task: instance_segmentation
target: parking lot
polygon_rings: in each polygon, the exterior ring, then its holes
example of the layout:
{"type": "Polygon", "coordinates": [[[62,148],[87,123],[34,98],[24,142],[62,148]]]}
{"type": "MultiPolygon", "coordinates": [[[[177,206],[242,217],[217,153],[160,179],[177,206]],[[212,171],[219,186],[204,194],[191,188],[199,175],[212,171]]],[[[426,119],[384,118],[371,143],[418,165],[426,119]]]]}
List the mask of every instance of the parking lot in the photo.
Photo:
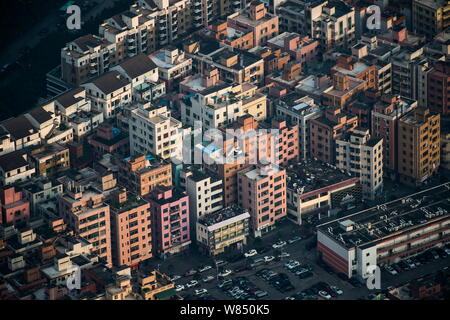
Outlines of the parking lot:
{"type": "MultiPolygon", "coordinates": [[[[330,270],[326,270],[318,264],[315,248],[310,250],[312,238],[300,240],[293,243],[288,243],[289,239],[295,238],[299,233],[286,232],[283,230],[293,230],[289,222],[270,236],[263,238],[262,243],[258,248],[265,247],[266,251],[247,258],[243,257],[237,261],[229,262],[217,269],[211,257],[207,257],[196,253],[181,257],[172,257],[157,266],[163,272],[172,276],[176,275],[181,277],[175,281],[176,285],[182,285],[186,288],[178,292],[186,299],[206,299],[235,300],[240,297],[244,299],[254,298],[259,299],[280,300],[289,298],[302,299],[328,299],[317,294],[324,285],[332,286],[342,290],[342,294],[327,297],[336,300],[350,300],[365,299],[389,287],[403,284],[430,273],[434,273],[450,265],[450,256],[445,257],[433,258],[409,270],[403,269],[394,276],[382,268],[381,277],[381,290],[370,290],[364,285],[355,286],[340,278],[330,270]],[[307,265],[313,275],[303,279],[284,266],[290,260],[296,260],[300,265],[292,269],[297,272],[307,265]],[[276,256],[285,251],[289,256],[258,265],[251,270],[244,270],[246,265],[269,256],[276,256]],[[265,280],[259,275],[264,268],[277,274],[271,281],[265,280]],[[285,286],[290,283],[293,288],[285,292],[281,292],[276,286],[277,281],[285,286]],[[223,279],[228,279],[233,282],[226,289],[217,287],[223,279]],[[272,245],[280,240],[286,241],[286,245],[278,249],[273,249],[272,245]],[[198,272],[199,267],[208,265],[212,268],[202,272],[198,272]],[[233,271],[221,279],[218,274],[227,270],[233,271]],[[184,276],[191,268],[197,271],[195,275],[184,276]],[[186,284],[194,280],[198,284],[187,289],[186,284]],[[206,289],[207,293],[196,295],[194,290],[206,289]],[[226,291],[234,289],[235,297],[226,291]],[[209,277],[209,281],[205,283],[202,279],[209,277]],[[259,293],[260,298],[256,297],[254,293],[259,293]],[[310,287],[321,283],[314,289],[310,287]],[[239,294],[242,290],[246,294],[239,294]],[[265,297],[262,292],[267,292],[265,297]]],[[[255,247],[251,245],[245,250],[248,252],[255,247]]]]}

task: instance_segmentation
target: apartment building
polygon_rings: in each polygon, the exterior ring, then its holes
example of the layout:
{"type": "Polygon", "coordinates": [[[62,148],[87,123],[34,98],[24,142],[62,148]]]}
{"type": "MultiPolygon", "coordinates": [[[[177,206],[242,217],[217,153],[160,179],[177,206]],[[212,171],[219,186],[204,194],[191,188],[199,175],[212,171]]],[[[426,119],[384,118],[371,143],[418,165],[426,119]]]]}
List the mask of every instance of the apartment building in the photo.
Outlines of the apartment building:
{"type": "Polygon", "coordinates": [[[22,150],[17,150],[0,156],[0,184],[4,186],[29,180],[35,174],[36,170],[29,161],[29,157],[27,153],[22,150]]]}
{"type": "Polygon", "coordinates": [[[137,278],[138,286],[140,290],[140,294],[144,300],[166,300],[178,296],[174,288],[175,284],[167,275],[163,274],[156,270],[149,273],[139,273],[137,278]]]}
{"type": "Polygon", "coordinates": [[[109,199],[104,202],[109,205],[110,210],[112,259],[114,266],[124,266],[137,267],[140,262],[153,257],[152,252],[152,225],[150,208],[150,204],[139,196],[128,191],[124,188],[113,191],[109,199]]]}
{"type": "Polygon", "coordinates": [[[136,155],[148,152],[154,154],[163,159],[182,159],[182,144],[183,134],[182,123],[171,116],[171,113],[168,107],[155,105],[151,106],[148,104],[132,110],[129,129],[130,139],[130,155],[136,155]]]}
{"type": "Polygon", "coordinates": [[[136,4],[131,6],[131,11],[139,12],[142,9],[151,11],[150,17],[155,20],[156,31],[152,36],[156,38],[154,41],[157,49],[175,41],[181,37],[189,33],[195,26],[193,7],[193,2],[186,0],[171,1],[167,0],[158,0],[154,1],[150,0],[138,0],[136,4]]]}
{"type": "Polygon", "coordinates": [[[250,215],[247,210],[236,206],[231,207],[227,207],[215,213],[211,213],[200,217],[196,224],[196,240],[201,252],[213,256],[223,253],[237,250],[242,251],[247,242],[250,224],[250,215]]]}
{"type": "Polygon", "coordinates": [[[367,89],[367,84],[365,80],[359,79],[349,75],[335,72],[332,77],[332,86],[324,90],[322,94],[322,99],[323,103],[327,106],[332,106],[336,107],[343,108],[356,97],[359,93],[367,89]]]}
{"type": "Polygon", "coordinates": [[[86,90],[82,87],[78,87],[56,97],[54,101],[55,108],[61,117],[61,122],[66,124],[73,129],[74,141],[80,141],[85,136],[92,132],[96,127],[104,121],[103,112],[100,112],[92,110],[91,101],[86,96],[86,90]]]}
{"type": "Polygon", "coordinates": [[[189,196],[184,192],[172,187],[167,187],[159,186],[152,190],[148,198],[151,205],[151,212],[153,228],[153,248],[155,254],[163,259],[171,255],[187,250],[191,242],[190,233],[189,196]]]}
{"type": "Polygon", "coordinates": [[[64,195],[58,198],[58,209],[66,224],[77,234],[93,244],[92,254],[104,259],[105,263],[110,266],[112,265],[111,239],[110,216],[110,206],[104,203],[105,198],[104,194],[88,186],[85,188],[76,187],[67,189],[64,195]]]}
{"type": "Polygon", "coordinates": [[[338,73],[352,77],[357,79],[364,80],[366,84],[366,89],[376,89],[378,81],[376,66],[367,64],[362,61],[357,61],[354,57],[346,55],[340,55],[336,60],[336,65],[332,69],[332,73],[338,73]]]}
{"type": "Polygon", "coordinates": [[[421,48],[405,48],[393,56],[391,60],[392,64],[392,85],[393,93],[400,95],[403,97],[411,99],[418,100],[420,106],[426,106],[427,91],[427,75],[431,70],[430,62],[424,54],[424,50],[422,46],[421,48]]]}
{"type": "Polygon", "coordinates": [[[246,168],[238,172],[238,203],[242,208],[247,209],[250,215],[250,227],[253,236],[258,237],[274,228],[276,221],[287,215],[286,190],[286,170],[272,164],[258,166],[254,165],[246,168]]]}
{"type": "Polygon", "coordinates": [[[0,225],[8,225],[12,224],[14,225],[19,223],[28,221],[30,217],[30,203],[24,196],[23,192],[12,186],[10,187],[5,187],[5,186],[0,189],[0,225]]]}
{"type": "Polygon", "coordinates": [[[192,66],[194,73],[204,74],[206,70],[210,70],[216,68],[219,70],[219,77],[223,82],[240,84],[247,83],[251,83],[257,85],[263,82],[264,76],[264,59],[248,51],[241,51],[227,46],[223,46],[217,41],[206,37],[194,36],[184,43],[184,50],[187,56],[193,58],[193,64],[192,66]]]}
{"type": "Polygon", "coordinates": [[[41,142],[41,138],[39,132],[25,116],[26,115],[20,115],[20,116],[6,120],[0,123],[0,124],[3,129],[8,135],[9,137],[7,141],[5,141],[5,148],[14,148],[14,150],[19,150],[30,146],[39,144],[41,142]],[[10,144],[13,143],[13,145],[10,144]]]}
{"type": "Polygon", "coordinates": [[[414,0],[412,8],[412,24],[414,32],[426,36],[430,40],[439,33],[447,28],[450,24],[450,5],[447,0],[414,0]]]}
{"type": "Polygon", "coordinates": [[[276,115],[288,121],[288,123],[295,124],[298,126],[299,154],[299,158],[303,160],[310,157],[310,120],[319,118],[322,114],[321,108],[315,103],[313,99],[309,97],[294,91],[283,96],[275,103],[276,115]]]}
{"type": "Polygon", "coordinates": [[[292,0],[284,1],[274,0],[274,6],[276,3],[276,12],[280,19],[280,30],[283,32],[295,32],[313,37],[314,33],[314,21],[318,21],[322,14],[323,8],[327,3],[327,1],[317,0],[319,1],[297,0],[292,0]]]}
{"type": "Polygon", "coordinates": [[[314,157],[322,161],[330,164],[334,164],[336,159],[335,148],[335,141],[346,132],[355,129],[358,125],[358,117],[350,114],[337,107],[325,110],[324,114],[318,118],[310,120],[310,132],[311,154],[314,157]]]}
{"type": "Polygon", "coordinates": [[[280,166],[285,167],[290,163],[296,163],[300,160],[299,145],[299,125],[289,123],[284,118],[278,117],[273,117],[269,125],[269,122],[259,124],[259,129],[266,129],[270,135],[270,139],[275,139],[275,150],[272,150],[275,162],[280,166]]]}
{"type": "Polygon", "coordinates": [[[104,118],[107,119],[113,117],[120,111],[122,107],[132,102],[132,85],[129,80],[118,72],[114,70],[107,73],[93,80],[82,85],[86,90],[88,98],[90,99],[93,107],[95,111],[103,112],[104,118]]]}
{"type": "Polygon", "coordinates": [[[184,186],[189,199],[189,207],[191,226],[193,227],[199,218],[208,214],[217,212],[223,208],[223,184],[221,179],[213,174],[195,169],[191,170],[187,170],[182,174],[184,181],[184,186]]]}
{"type": "Polygon", "coordinates": [[[108,154],[119,154],[126,157],[129,153],[130,148],[129,137],[128,133],[115,127],[109,123],[102,123],[96,128],[95,133],[89,136],[87,140],[89,144],[92,148],[92,150],[96,159],[100,159],[103,155],[108,154]]]}
{"type": "Polygon", "coordinates": [[[307,36],[301,36],[300,34],[292,32],[284,32],[272,38],[267,41],[267,46],[274,48],[278,48],[285,52],[289,53],[292,59],[302,64],[309,63],[315,60],[319,51],[319,42],[307,36]]]}
{"type": "Polygon", "coordinates": [[[321,220],[336,215],[341,212],[349,210],[355,207],[357,203],[361,201],[362,197],[361,186],[359,182],[360,178],[352,175],[346,171],[324,162],[310,158],[287,168],[286,184],[287,218],[299,225],[306,224],[315,225],[321,220]]]}
{"type": "Polygon", "coordinates": [[[119,184],[126,186],[128,190],[141,196],[144,196],[150,193],[152,189],[159,185],[168,186],[172,185],[172,169],[171,164],[154,155],[148,154],[145,155],[123,158],[118,163],[118,180],[119,184]]]}
{"type": "Polygon", "coordinates": [[[441,167],[446,170],[450,170],[450,130],[446,130],[444,129],[441,133],[441,167]]]}
{"type": "Polygon", "coordinates": [[[59,196],[63,194],[63,186],[60,182],[44,177],[40,177],[36,179],[25,183],[20,185],[24,198],[29,201],[32,212],[36,212],[38,204],[50,200],[55,200],[59,196]]]}
{"type": "Polygon", "coordinates": [[[343,1],[337,0],[339,1],[327,1],[327,4],[322,7],[322,14],[317,19],[313,21],[313,37],[319,40],[322,44],[325,50],[332,50],[338,48],[348,48],[355,40],[356,27],[355,26],[355,9],[351,6],[343,1]]]}
{"type": "Polygon", "coordinates": [[[444,116],[450,115],[450,62],[442,62],[438,61],[440,62],[435,63],[432,70],[428,73],[427,86],[427,104],[431,111],[437,112],[444,116]]]}
{"type": "Polygon", "coordinates": [[[383,142],[383,138],[372,138],[368,129],[357,128],[352,131],[344,133],[341,137],[336,140],[336,166],[349,172],[355,176],[359,177],[364,199],[375,200],[381,196],[383,188],[383,149],[382,151],[383,142]]]}
{"type": "Polygon", "coordinates": [[[3,127],[0,126],[0,156],[10,152],[15,151],[15,146],[14,141],[10,133],[6,131],[3,127]]]}
{"type": "Polygon", "coordinates": [[[228,25],[228,22],[220,19],[218,21],[211,24],[204,29],[200,31],[200,34],[225,44],[231,47],[243,50],[248,50],[254,47],[254,37],[253,31],[250,30],[242,31],[233,27],[228,25]]]}
{"type": "MultiPolygon", "coordinates": [[[[100,75],[108,71],[110,66],[116,64],[123,58],[118,56],[116,44],[101,37],[91,34],[87,34],[68,43],[61,50],[61,79],[68,84],[73,86],[77,86],[86,81],[92,78],[100,75]]],[[[61,92],[61,88],[53,83],[49,89],[55,93],[61,92]]]]}
{"type": "Polygon", "coordinates": [[[213,172],[222,179],[223,185],[224,205],[229,206],[236,203],[238,194],[237,181],[237,173],[242,169],[254,164],[265,162],[276,163],[276,139],[272,138],[270,132],[258,132],[258,123],[251,115],[241,117],[235,122],[220,128],[223,132],[223,144],[219,145],[205,142],[196,147],[204,159],[205,166],[208,170],[213,172]]]}
{"type": "Polygon", "coordinates": [[[227,22],[230,27],[245,33],[252,32],[253,34],[253,47],[266,44],[267,40],[272,38],[279,34],[279,17],[268,12],[264,4],[258,0],[253,0],[243,12],[237,12],[229,16],[228,17],[227,22]]]}
{"type": "Polygon", "coordinates": [[[267,116],[267,100],[265,95],[257,92],[257,86],[248,83],[238,84],[230,84],[220,80],[218,69],[214,69],[202,75],[196,75],[187,78],[180,83],[180,91],[186,95],[180,100],[181,121],[187,125],[194,126],[195,122],[199,121],[205,129],[216,128],[222,125],[230,123],[234,121],[239,117],[248,114],[253,116],[258,120],[264,120],[267,116]]]}
{"type": "Polygon", "coordinates": [[[398,122],[401,117],[417,107],[417,101],[393,95],[384,95],[375,103],[371,112],[371,134],[373,138],[378,137],[383,138],[383,152],[384,172],[386,176],[394,177],[398,167],[398,139],[398,122]]]}
{"type": "Polygon", "coordinates": [[[317,248],[322,260],[336,271],[344,274],[349,278],[354,277],[363,281],[372,276],[374,271],[371,266],[379,266],[392,264],[416,255],[432,247],[441,246],[450,240],[448,232],[450,222],[448,213],[450,209],[447,200],[450,195],[450,185],[447,183],[418,193],[337,219],[319,226],[317,236],[317,248]]]}
{"type": "Polygon", "coordinates": [[[184,51],[178,49],[172,46],[169,46],[164,49],[153,53],[148,56],[158,68],[159,72],[159,78],[165,82],[167,92],[168,91],[174,88],[178,88],[179,82],[186,76],[191,74],[192,70],[192,59],[186,55],[184,51]]]}
{"type": "Polygon", "coordinates": [[[438,171],[440,164],[440,114],[430,112],[428,108],[416,108],[416,109],[400,118],[398,125],[398,169],[400,181],[403,183],[415,186],[420,185],[438,171]]]}
{"type": "Polygon", "coordinates": [[[70,163],[69,148],[61,145],[57,143],[53,143],[39,146],[30,150],[29,157],[30,160],[33,164],[37,171],[36,173],[41,176],[47,177],[48,176],[53,176],[57,174],[66,170],[70,169],[70,163]]]}

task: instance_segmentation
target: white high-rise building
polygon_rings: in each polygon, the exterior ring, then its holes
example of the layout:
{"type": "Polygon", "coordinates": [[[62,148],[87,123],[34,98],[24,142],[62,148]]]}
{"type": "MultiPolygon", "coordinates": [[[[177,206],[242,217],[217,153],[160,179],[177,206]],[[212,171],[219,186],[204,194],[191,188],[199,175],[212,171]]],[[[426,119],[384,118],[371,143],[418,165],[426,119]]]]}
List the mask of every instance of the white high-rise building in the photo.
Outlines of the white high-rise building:
{"type": "Polygon", "coordinates": [[[370,138],[369,129],[357,128],[353,131],[348,132],[336,140],[336,164],[338,168],[346,170],[359,177],[362,188],[364,198],[373,200],[382,193],[383,185],[383,138],[370,138]]]}
{"type": "Polygon", "coordinates": [[[182,141],[183,131],[181,122],[173,118],[169,109],[165,106],[151,106],[150,103],[141,106],[131,111],[131,119],[129,128],[130,144],[130,152],[132,156],[138,155],[143,153],[150,152],[164,159],[174,158],[181,159],[182,151],[182,141]]]}

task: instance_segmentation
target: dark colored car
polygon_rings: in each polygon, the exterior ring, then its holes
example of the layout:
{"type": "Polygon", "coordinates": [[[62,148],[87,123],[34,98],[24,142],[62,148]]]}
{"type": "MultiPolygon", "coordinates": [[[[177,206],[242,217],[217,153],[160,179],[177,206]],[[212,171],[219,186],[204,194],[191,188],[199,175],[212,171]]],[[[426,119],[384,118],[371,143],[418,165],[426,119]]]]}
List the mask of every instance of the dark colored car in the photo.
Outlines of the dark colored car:
{"type": "Polygon", "coordinates": [[[298,277],[301,279],[306,279],[312,277],[313,277],[314,274],[310,271],[305,272],[301,273],[298,277]]]}

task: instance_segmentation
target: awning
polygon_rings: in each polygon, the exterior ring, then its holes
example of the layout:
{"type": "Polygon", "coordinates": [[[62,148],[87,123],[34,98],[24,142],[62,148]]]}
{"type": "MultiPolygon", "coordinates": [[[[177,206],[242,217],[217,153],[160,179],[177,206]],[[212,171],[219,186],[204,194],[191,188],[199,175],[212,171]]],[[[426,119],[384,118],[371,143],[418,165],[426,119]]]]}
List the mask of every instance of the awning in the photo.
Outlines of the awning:
{"type": "Polygon", "coordinates": [[[158,293],[154,295],[155,298],[159,300],[163,300],[171,297],[177,294],[175,289],[173,288],[166,290],[158,293]]]}

